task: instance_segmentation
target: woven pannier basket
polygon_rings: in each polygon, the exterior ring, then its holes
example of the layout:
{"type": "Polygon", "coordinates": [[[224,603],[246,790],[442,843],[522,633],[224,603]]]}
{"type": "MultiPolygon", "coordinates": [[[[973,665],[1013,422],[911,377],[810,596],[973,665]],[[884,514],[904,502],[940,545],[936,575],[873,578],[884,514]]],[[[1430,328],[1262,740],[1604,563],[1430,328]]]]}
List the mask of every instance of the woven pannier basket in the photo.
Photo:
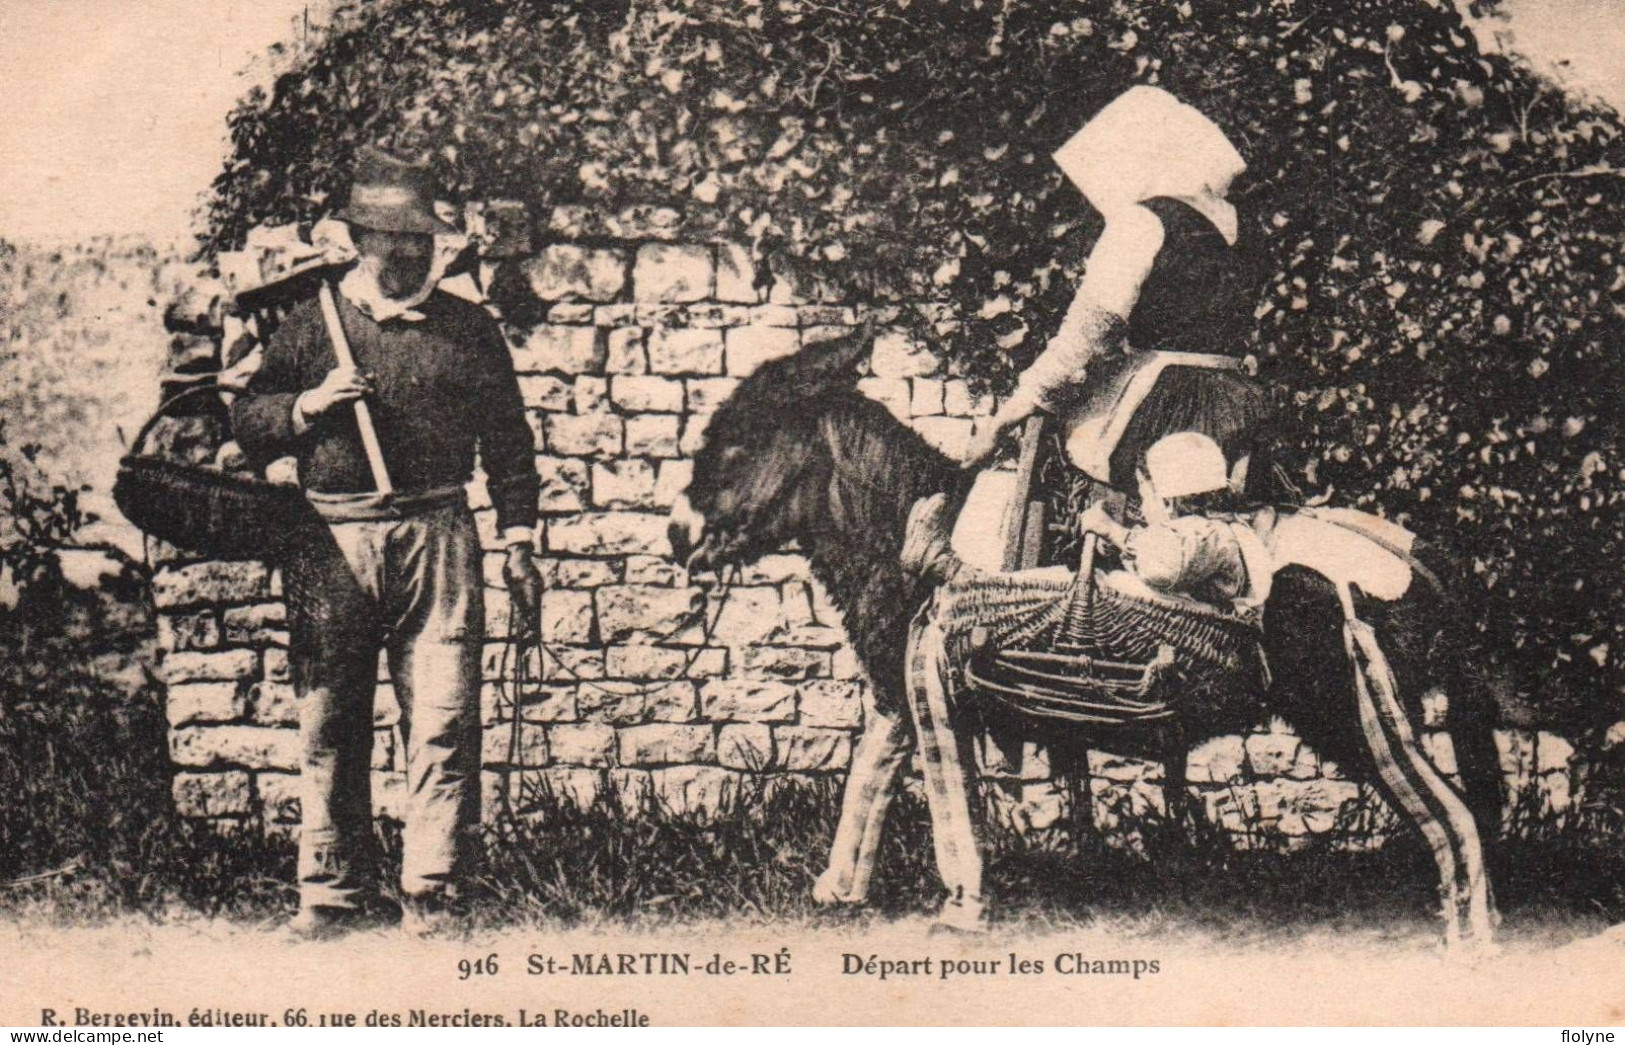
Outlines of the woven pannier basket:
{"type": "Polygon", "coordinates": [[[1184,599],[1161,596],[1147,589],[1127,590],[1097,581],[1091,550],[1072,579],[1026,579],[1017,574],[981,574],[950,582],[944,596],[944,618],[961,623],[947,630],[959,636],[966,684],[983,697],[1028,716],[1078,723],[1117,724],[1158,721],[1176,714],[1173,689],[1191,684],[1245,685],[1252,682],[1259,660],[1260,634],[1255,620],[1184,599]]]}
{"type": "Polygon", "coordinates": [[[136,436],[129,453],[121,460],[113,492],[114,502],[127,519],[145,533],[176,546],[224,559],[274,559],[317,518],[299,486],[269,482],[255,474],[232,472],[150,456],[142,451],[148,437],[160,419],[171,415],[176,406],[198,394],[218,391],[212,381],[187,389],[164,402],[136,436]]]}

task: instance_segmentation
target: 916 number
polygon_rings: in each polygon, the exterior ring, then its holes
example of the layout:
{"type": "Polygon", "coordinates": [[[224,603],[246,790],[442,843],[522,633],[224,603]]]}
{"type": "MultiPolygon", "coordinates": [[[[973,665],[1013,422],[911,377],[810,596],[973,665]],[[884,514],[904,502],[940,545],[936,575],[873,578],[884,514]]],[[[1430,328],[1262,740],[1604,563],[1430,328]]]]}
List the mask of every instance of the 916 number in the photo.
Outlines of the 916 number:
{"type": "Polygon", "coordinates": [[[495,976],[499,970],[499,961],[497,953],[492,953],[485,957],[473,959],[464,958],[458,961],[457,966],[460,981],[465,981],[476,976],[495,976]]]}

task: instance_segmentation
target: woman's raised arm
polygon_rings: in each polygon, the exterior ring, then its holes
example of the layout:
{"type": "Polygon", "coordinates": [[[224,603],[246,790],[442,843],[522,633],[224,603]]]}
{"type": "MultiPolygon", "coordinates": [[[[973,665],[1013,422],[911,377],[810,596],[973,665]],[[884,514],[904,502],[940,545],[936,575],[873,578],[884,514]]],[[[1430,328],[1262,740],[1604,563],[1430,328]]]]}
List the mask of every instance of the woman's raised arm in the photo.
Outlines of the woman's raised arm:
{"type": "Polygon", "coordinates": [[[1142,287],[1163,244],[1164,228],[1154,212],[1136,203],[1108,215],[1106,225],[1087,260],[1083,278],[1056,335],[1022,375],[1016,387],[968,449],[965,464],[974,465],[992,453],[1002,432],[1040,409],[1052,409],[1060,391],[1083,381],[1089,362],[1104,350],[1107,331],[1118,321],[1126,322],[1138,299],[1142,287]]]}

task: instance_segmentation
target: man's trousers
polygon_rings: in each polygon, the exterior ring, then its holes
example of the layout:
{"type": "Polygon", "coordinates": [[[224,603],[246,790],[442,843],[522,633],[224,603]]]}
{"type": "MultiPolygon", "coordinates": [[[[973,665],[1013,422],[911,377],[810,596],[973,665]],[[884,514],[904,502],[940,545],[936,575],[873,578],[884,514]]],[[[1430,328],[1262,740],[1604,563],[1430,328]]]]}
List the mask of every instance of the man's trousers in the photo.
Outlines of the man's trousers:
{"type": "Polygon", "coordinates": [[[409,898],[452,899],[473,868],[480,801],[480,661],[485,629],[480,544],[471,512],[460,498],[402,518],[334,522],[317,529],[290,557],[286,569],[290,624],[290,667],[299,702],[303,749],[302,814],[299,873],[302,907],[354,908],[375,894],[378,887],[372,828],[371,766],[374,741],[374,704],[380,648],[387,653],[389,672],[400,708],[407,777],[401,890],[409,898]]]}

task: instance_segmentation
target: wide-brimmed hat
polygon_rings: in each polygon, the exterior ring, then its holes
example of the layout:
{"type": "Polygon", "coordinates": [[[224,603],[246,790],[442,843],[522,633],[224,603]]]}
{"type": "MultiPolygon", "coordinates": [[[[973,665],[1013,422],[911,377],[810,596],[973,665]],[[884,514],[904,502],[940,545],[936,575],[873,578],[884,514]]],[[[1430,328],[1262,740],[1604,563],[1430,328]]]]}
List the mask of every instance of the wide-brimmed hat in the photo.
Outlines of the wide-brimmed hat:
{"type": "Polygon", "coordinates": [[[428,165],[412,163],[371,146],[358,150],[356,172],[347,204],[334,216],[356,226],[379,231],[444,235],[458,233],[454,227],[436,217],[433,207],[435,185],[428,165]]]}

